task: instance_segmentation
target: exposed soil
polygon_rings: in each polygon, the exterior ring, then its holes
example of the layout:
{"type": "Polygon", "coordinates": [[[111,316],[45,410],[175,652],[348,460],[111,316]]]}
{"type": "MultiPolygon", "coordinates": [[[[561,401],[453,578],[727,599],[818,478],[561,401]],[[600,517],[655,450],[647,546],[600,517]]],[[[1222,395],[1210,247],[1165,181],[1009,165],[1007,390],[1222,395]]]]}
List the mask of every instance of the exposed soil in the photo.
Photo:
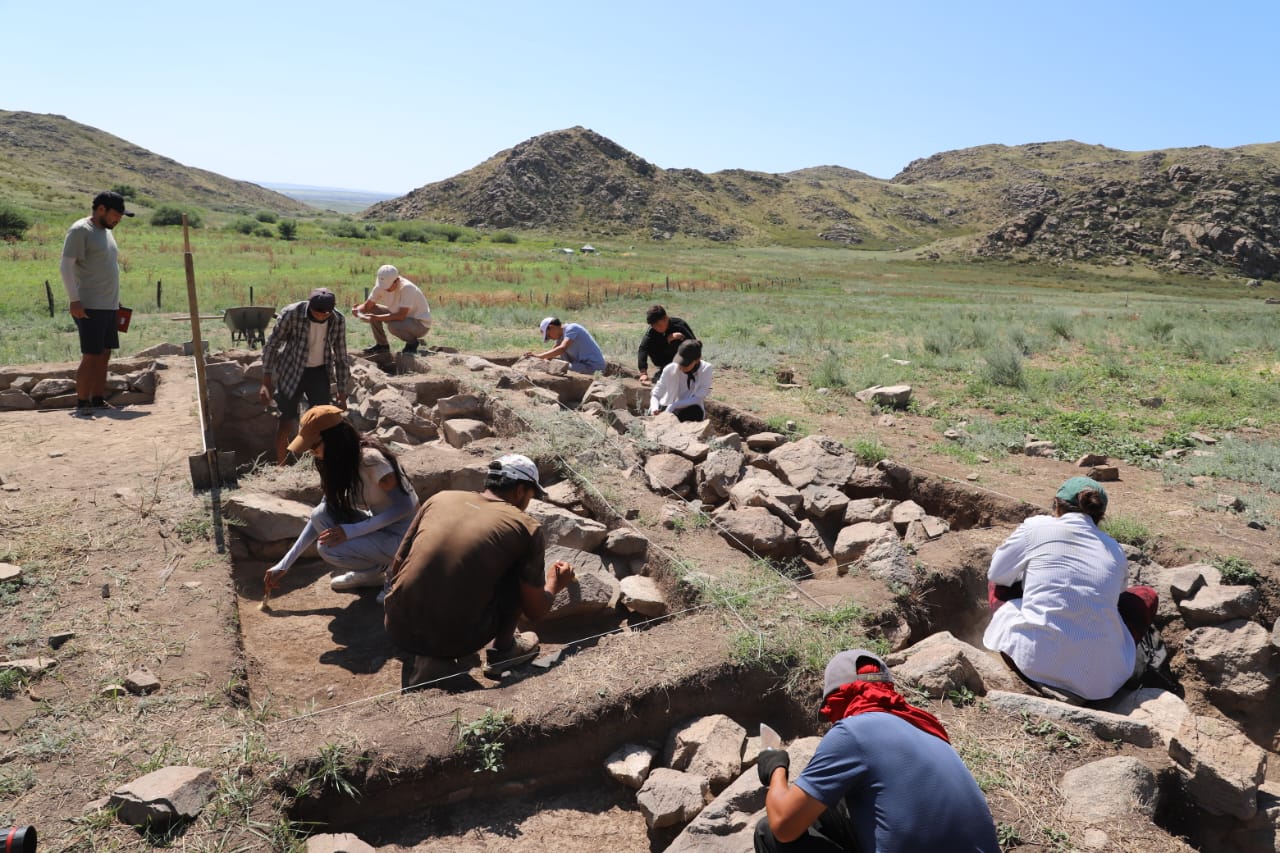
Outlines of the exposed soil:
{"type": "MultiPolygon", "coordinates": [[[[400,695],[401,661],[381,629],[381,611],[372,594],[332,593],[319,563],[301,563],[265,613],[259,610],[262,564],[220,556],[209,538],[208,502],[190,495],[187,456],[201,450],[191,363],[173,358],[153,403],[82,422],[64,412],[0,412],[0,558],[27,566],[30,574],[8,614],[9,657],[57,657],[56,670],[0,702],[0,774],[31,768],[30,784],[13,791],[0,817],[37,825],[49,850],[147,847],[133,829],[81,816],[84,805],[148,770],[171,763],[216,767],[225,793],[256,788],[257,796],[212,809],[183,833],[192,849],[265,849],[277,799],[317,772],[322,748],[339,748],[364,796],[356,802],[318,786],[298,799],[289,816],[355,830],[387,850],[649,850],[661,841],[647,838],[633,798],[604,777],[600,760],[626,739],[660,745],[671,726],[694,714],[718,710],[750,726],[766,719],[789,735],[807,733],[812,714],[779,691],[779,678],[729,664],[728,637],[735,628],[718,616],[696,612],[651,626],[573,625],[543,632],[545,651],[564,650],[564,661],[548,671],[525,669],[499,683],[481,678],[478,668],[451,689],[400,695]],[[488,708],[510,711],[515,722],[502,775],[474,773],[474,757],[455,752],[458,724],[479,718],[488,708]],[[143,665],[161,679],[161,691],[148,697],[101,698],[98,691],[143,665]],[[66,627],[77,635],[55,652],[45,637],[66,627]]],[[[727,369],[716,376],[718,398],[748,400],[756,414],[795,417],[836,438],[875,436],[898,460],[956,490],[935,492],[970,509],[989,500],[985,516],[1000,522],[944,537],[920,550],[920,559],[943,576],[980,563],[1013,523],[1000,514],[1024,501],[1042,507],[1073,467],[1067,463],[1011,456],[972,468],[936,451],[936,423],[920,416],[895,413],[892,425],[847,397],[838,411],[814,414],[796,391],[767,389],[727,369]]],[[[1170,485],[1157,473],[1124,466],[1120,483],[1108,484],[1114,510],[1142,521],[1157,535],[1153,556],[1168,565],[1221,554],[1242,556],[1271,575],[1275,534],[1250,529],[1237,516],[1205,510],[1215,485],[1170,485]]],[[[747,561],[708,529],[665,530],[656,524],[663,500],[620,472],[607,483],[611,503],[637,511],[658,552],[719,571],[747,561]]],[[[873,612],[892,605],[895,597],[877,581],[819,573],[803,587],[819,604],[855,599],[873,612]]],[[[965,606],[928,617],[970,641],[981,626],[970,617],[981,592],[970,585],[954,593],[965,606]]],[[[962,724],[965,711],[935,707],[949,725],[962,724]]]]}

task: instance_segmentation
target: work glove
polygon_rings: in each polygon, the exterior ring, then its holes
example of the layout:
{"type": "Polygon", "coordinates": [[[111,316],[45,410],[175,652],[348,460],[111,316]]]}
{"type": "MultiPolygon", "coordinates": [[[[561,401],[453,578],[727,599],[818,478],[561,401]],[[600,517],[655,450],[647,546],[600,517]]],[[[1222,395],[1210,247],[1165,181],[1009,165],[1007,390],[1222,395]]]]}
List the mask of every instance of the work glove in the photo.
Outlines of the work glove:
{"type": "Polygon", "coordinates": [[[756,765],[762,786],[769,787],[771,778],[775,770],[780,767],[789,770],[789,755],[787,751],[782,749],[765,749],[759,753],[756,765]]]}

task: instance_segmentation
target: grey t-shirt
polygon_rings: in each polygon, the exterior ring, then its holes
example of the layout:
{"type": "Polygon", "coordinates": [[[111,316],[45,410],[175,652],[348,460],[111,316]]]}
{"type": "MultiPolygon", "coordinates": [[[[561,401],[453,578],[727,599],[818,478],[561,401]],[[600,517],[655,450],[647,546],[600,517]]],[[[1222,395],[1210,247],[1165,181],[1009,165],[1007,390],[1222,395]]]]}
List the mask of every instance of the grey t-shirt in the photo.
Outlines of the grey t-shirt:
{"type": "Polygon", "coordinates": [[[74,259],[74,275],[79,291],[79,300],[86,309],[116,310],[119,306],[119,284],[118,249],[111,230],[96,227],[89,216],[75,222],[70,228],[65,239],[62,257],[74,259]]]}

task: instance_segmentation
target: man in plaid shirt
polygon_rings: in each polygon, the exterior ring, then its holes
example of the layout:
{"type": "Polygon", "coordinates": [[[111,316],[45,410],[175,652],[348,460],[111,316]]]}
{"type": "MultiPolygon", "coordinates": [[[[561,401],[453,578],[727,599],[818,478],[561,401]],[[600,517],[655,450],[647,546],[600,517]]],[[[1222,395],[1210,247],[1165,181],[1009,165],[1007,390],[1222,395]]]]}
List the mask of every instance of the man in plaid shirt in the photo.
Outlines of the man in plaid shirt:
{"type": "Polygon", "coordinates": [[[305,396],[309,407],[335,402],[339,408],[345,408],[349,376],[344,316],[335,310],[336,296],[328,289],[318,288],[312,291],[308,300],[289,305],[282,309],[270,337],[263,349],[263,376],[259,397],[266,406],[274,398],[280,411],[276,439],[277,463],[285,465],[288,444],[297,429],[301,399],[305,396]],[[331,381],[336,388],[336,392],[331,399],[331,381]]]}

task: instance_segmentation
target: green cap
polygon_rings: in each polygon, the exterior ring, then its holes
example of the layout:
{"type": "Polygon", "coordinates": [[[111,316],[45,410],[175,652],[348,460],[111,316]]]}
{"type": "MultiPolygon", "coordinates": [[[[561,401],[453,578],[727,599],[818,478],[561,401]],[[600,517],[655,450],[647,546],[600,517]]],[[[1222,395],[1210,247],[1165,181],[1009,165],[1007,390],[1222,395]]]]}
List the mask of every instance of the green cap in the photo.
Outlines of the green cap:
{"type": "Polygon", "coordinates": [[[1069,504],[1078,505],[1077,498],[1082,491],[1091,490],[1098,492],[1102,499],[1103,507],[1107,505],[1108,499],[1104,488],[1097,482],[1089,477],[1077,476],[1067,480],[1056,493],[1057,498],[1069,504]]]}

